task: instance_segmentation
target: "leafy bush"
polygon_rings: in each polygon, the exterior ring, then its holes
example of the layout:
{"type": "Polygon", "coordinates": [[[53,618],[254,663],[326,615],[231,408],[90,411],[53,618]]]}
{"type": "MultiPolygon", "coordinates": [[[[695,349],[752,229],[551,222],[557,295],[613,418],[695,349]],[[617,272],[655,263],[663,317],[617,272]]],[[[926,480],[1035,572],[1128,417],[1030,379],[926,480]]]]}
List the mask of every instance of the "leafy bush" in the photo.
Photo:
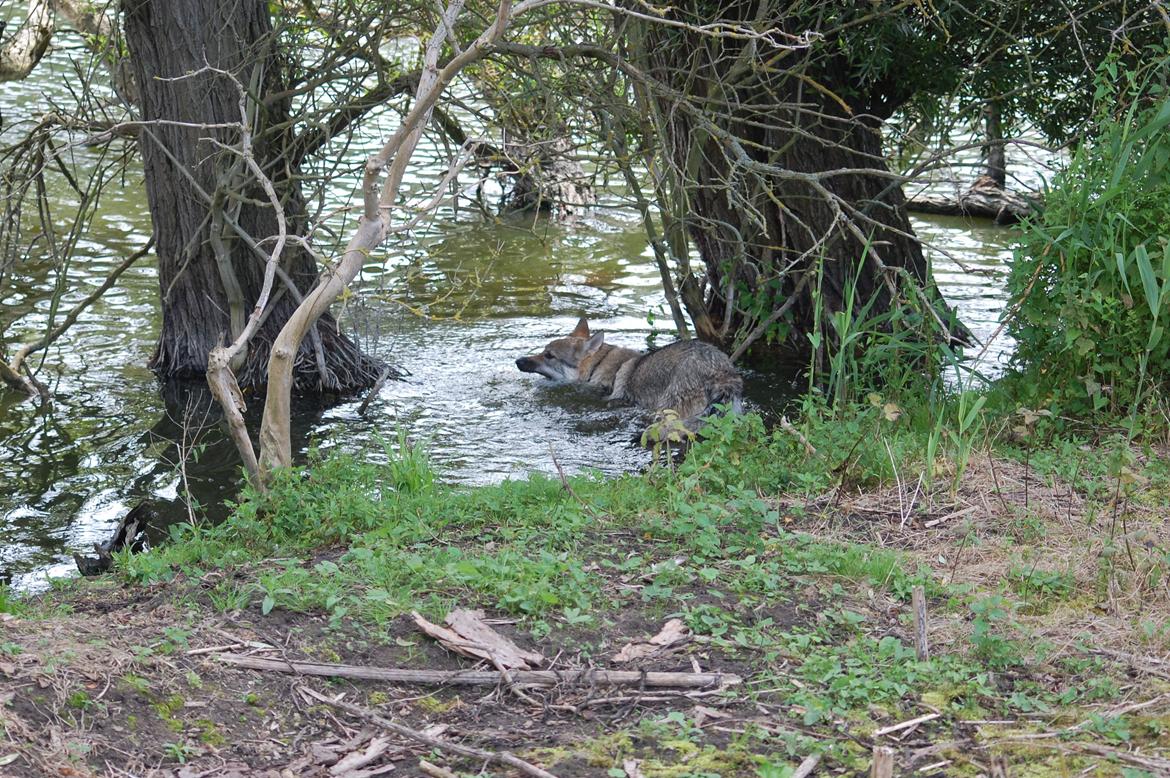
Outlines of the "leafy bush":
{"type": "Polygon", "coordinates": [[[1119,73],[1115,63],[1106,63],[1099,75],[1096,97],[1098,123],[1093,138],[1078,148],[1048,194],[1043,215],[1025,225],[1008,284],[1017,307],[1007,327],[1018,343],[1016,384],[1023,402],[1074,415],[1127,412],[1170,378],[1170,306],[1170,133],[1170,96],[1157,67],[1145,72],[1149,74],[1119,73]]]}

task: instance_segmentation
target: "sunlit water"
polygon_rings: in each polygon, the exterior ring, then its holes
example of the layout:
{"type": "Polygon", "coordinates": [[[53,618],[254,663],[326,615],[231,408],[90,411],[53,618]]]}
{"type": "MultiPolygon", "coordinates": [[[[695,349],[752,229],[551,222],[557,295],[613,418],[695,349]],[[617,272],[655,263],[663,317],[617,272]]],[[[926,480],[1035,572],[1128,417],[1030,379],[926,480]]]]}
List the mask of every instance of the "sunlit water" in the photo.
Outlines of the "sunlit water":
{"type": "MultiPolygon", "coordinates": [[[[428,447],[447,480],[483,484],[539,471],[620,473],[645,466],[648,456],[635,443],[642,419],[630,408],[611,406],[586,389],[558,386],[516,370],[514,360],[569,330],[585,314],[615,343],[637,348],[668,343],[673,335],[649,249],[636,214],[607,200],[597,212],[570,227],[538,222],[487,223],[468,207],[446,208],[424,229],[389,244],[368,266],[346,319],[365,348],[410,371],[405,380],[387,383],[362,416],[360,398],[323,410],[302,410],[297,420],[299,443],[380,460],[399,426],[428,447]]],[[[36,589],[50,576],[74,574],[70,553],[106,539],[128,508],[147,499],[166,522],[186,520],[192,495],[197,516],[220,518],[237,487],[238,459],[215,425],[206,423],[198,404],[164,403],[146,366],[158,332],[157,275],[146,261],[135,267],[44,355],[40,377],[53,389],[53,404],[42,408],[8,394],[0,398],[0,574],[18,588],[36,589]]],[[[938,285],[979,339],[992,334],[1004,304],[1003,277],[1012,239],[1010,230],[945,219],[915,220],[915,228],[928,242],[938,285]]],[[[124,189],[107,190],[100,214],[77,248],[61,310],[66,310],[100,282],[113,266],[144,243],[151,229],[140,178],[131,176],[124,189]]],[[[6,343],[20,343],[45,328],[54,273],[48,262],[18,266],[2,289],[6,343]]],[[[71,73],[67,57],[59,51],[40,67],[33,79],[0,87],[5,140],[47,108],[47,95],[65,101],[61,84],[71,73]]],[[[754,407],[768,412],[794,392],[782,375],[747,374],[747,394],[754,407]]],[[[438,177],[440,149],[424,145],[407,186],[420,187],[438,177]]],[[[1000,364],[1009,347],[1002,338],[989,348],[984,366],[1000,364]]],[[[329,195],[332,203],[348,202],[352,192],[340,185],[329,195]]],[[[58,211],[67,212],[68,195],[56,191],[58,211]]]]}

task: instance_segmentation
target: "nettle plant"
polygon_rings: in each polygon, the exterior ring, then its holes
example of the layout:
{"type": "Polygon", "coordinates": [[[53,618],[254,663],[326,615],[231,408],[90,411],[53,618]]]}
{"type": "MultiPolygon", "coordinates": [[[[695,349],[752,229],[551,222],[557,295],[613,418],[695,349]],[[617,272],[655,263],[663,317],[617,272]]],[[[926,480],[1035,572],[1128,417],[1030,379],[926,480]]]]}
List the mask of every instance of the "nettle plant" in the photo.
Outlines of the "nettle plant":
{"type": "Polygon", "coordinates": [[[1046,405],[1061,413],[1084,415],[1097,412],[1124,413],[1161,392],[1170,377],[1170,203],[1170,96],[1162,65],[1128,73],[1109,61],[1100,69],[1095,98],[1098,109],[1095,134],[1079,146],[1045,198],[1045,213],[1024,226],[1008,284],[1015,301],[1008,329],[1019,343],[1015,358],[1023,399],[1046,405]]]}

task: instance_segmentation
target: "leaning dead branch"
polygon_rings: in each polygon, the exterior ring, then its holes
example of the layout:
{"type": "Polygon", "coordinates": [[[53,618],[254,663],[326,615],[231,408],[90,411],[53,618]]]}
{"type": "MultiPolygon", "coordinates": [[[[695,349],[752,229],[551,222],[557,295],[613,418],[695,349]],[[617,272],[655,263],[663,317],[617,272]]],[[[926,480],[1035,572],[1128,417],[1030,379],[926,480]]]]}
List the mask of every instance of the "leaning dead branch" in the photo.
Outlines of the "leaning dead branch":
{"type": "Polygon", "coordinates": [[[240,452],[250,479],[256,486],[263,487],[258,464],[243,417],[244,406],[242,393],[236,381],[234,371],[241,364],[241,360],[267,309],[282,252],[288,239],[288,230],[283,206],[273,184],[257,162],[252,151],[252,137],[248,127],[248,92],[234,74],[228,71],[208,66],[207,70],[232,81],[239,93],[238,107],[240,114],[240,144],[238,152],[244,164],[260,184],[273,209],[278,230],[274,247],[267,256],[261,290],[247,322],[231,344],[213,349],[208,358],[207,379],[211,392],[224,410],[232,438],[240,452]]]}
{"type": "Polygon", "coordinates": [[[213,658],[225,664],[259,671],[362,680],[449,686],[495,686],[506,683],[522,686],[545,687],[578,686],[635,686],[647,688],[672,688],[715,689],[741,684],[742,678],[738,675],[722,673],[615,671],[592,668],[571,670],[451,671],[387,668],[282,660],[221,654],[214,654],[213,658]]]}
{"type": "Polygon", "coordinates": [[[15,34],[0,47],[0,81],[21,79],[28,75],[40,60],[46,51],[54,29],[52,10],[48,0],[30,0],[26,17],[20,25],[15,34]]]}
{"type": "Polygon", "coordinates": [[[457,54],[442,69],[438,67],[440,53],[462,9],[463,0],[451,0],[425,50],[424,63],[413,106],[398,130],[366,164],[362,187],[364,208],[358,227],[337,265],[322,275],[317,285],[291,315],[272,346],[268,369],[268,385],[260,436],[259,481],[275,469],[291,465],[292,455],[290,425],[292,377],[296,354],[309,328],[323,315],[357,275],[368,256],[389,235],[391,207],[397,200],[405,171],[435,105],[444,89],[465,67],[487,55],[493,45],[504,33],[513,12],[511,0],[503,0],[491,25],[469,46],[457,54]],[[379,190],[378,181],[384,169],[388,175],[379,190]]]}
{"type": "Polygon", "coordinates": [[[25,17],[15,27],[15,33],[6,40],[0,41],[0,82],[25,78],[36,67],[48,50],[53,36],[57,30],[57,15],[83,35],[86,45],[102,57],[110,69],[116,85],[125,91],[130,85],[120,65],[117,46],[112,43],[116,34],[116,28],[109,13],[88,0],[29,0],[25,17]]]}

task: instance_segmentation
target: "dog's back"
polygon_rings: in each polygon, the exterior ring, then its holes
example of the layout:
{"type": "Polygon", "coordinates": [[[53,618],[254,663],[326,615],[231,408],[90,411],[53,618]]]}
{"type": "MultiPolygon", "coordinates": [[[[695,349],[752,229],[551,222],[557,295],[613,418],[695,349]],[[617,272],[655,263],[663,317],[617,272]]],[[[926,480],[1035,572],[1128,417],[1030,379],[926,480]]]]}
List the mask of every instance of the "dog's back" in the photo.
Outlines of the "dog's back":
{"type": "Polygon", "coordinates": [[[740,412],[743,385],[742,378],[728,357],[716,347],[698,340],[687,340],[674,343],[630,361],[618,372],[612,394],[626,397],[641,407],[656,411],[671,408],[683,419],[694,418],[710,414],[716,404],[726,405],[736,412],[740,412]]]}

